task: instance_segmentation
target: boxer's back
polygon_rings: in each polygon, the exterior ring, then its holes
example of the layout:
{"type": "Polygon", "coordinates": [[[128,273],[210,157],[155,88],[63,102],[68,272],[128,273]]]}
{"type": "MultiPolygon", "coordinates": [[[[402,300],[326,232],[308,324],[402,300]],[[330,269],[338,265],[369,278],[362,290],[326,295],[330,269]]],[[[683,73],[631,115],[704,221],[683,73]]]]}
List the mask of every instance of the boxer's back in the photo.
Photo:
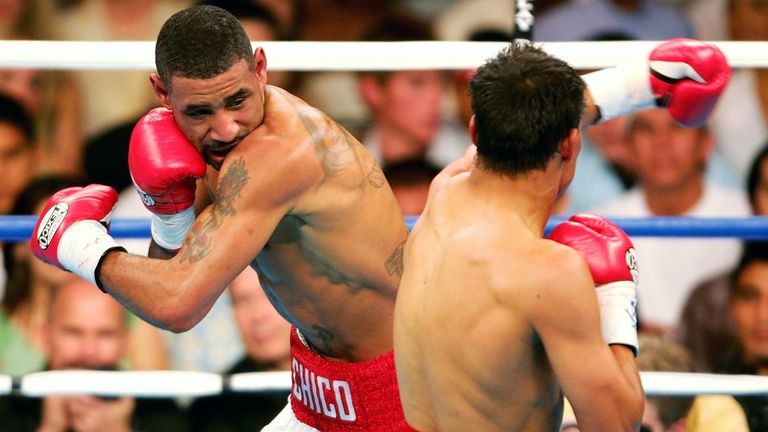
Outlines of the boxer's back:
{"type": "Polygon", "coordinates": [[[395,345],[398,376],[406,417],[412,426],[422,431],[503,430],[544,431],[558,428],[561,409],[561,395],[540,340],[533,330],[530,318],[531,302],[535,302],[535,285],[548,277],[546,244],[523,226],[509,206],[486,199],[468,184],[469,174],[461,174],[433,196],[412,233],[406,246],[405,269],[398,294],[395,316],[395,345]]]}

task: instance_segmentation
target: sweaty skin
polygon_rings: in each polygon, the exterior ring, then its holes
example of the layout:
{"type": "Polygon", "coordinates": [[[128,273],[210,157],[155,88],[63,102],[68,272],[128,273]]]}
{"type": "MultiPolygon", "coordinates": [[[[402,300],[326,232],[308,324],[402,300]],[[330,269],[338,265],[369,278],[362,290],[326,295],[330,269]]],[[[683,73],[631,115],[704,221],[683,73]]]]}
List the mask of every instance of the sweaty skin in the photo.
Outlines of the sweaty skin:
{"type": "Polygon", "coordinates": [[[155,260],[122,253],[111,253],[103,260],[100,278],[108,291],[144,319],[171,330],[184,331],[203,318],[223,290],[247,264],[256,269],[271,301],[285,318],[301,329],[312,348],[325,356],[345,361],[364,361],[392,349],[392,322],[395,294],[402,271],[402,249],[408,233],[403,216],[377,162],[354,137],[322,113],[279,88],[264,85],[264,117],[262,123],[228,152],[218,172],[209,169],[207,185],[215,201],[199,214],[179,253],[168,260],[155,260]]]}
{"type": "Polygon", "coordinates": [[[533,307],[529,295],[534,294],[543,271],[554,266],[553,258],[535,250],[544,240],[537,239],[519,220],[508,221],[510,204],[494,199],[482,206],[479,193],[469,173],[455,176],[433,195],[412,233],[406,249],[407,267],[401,284],[396,311],[395,342],[398,377],[407,420],[419,430],[550,431],[555,429],[562,411],[562,397],[540,338],[533,329],[527,310],[533,307]]]}
{"type": "MultiPolygon", "coordinates": [[[[632,351],[622,346],[608,347],[601,337],[599,310],[594,285],[586,263],[576,250],[542,238],[554,202],[572,176],[564,166],[574,163],[581,138],[573,132],[570,150],[563,151],[542,170],[508,177],[490,173],[475,166],[472,152],[445,169],[432,183],[427,205],[406,242],[404,271],[398,293],[394,329],[395,357],[401,398],[408,423],[419,431],[559,431],[564,393],[569,397],[583,430],[599,431],[635,430],[634,420],[642,410],[642,392],[632,351]]],[[[594,108],[587,93],[586,124],[594,118],[594,108]]]]}

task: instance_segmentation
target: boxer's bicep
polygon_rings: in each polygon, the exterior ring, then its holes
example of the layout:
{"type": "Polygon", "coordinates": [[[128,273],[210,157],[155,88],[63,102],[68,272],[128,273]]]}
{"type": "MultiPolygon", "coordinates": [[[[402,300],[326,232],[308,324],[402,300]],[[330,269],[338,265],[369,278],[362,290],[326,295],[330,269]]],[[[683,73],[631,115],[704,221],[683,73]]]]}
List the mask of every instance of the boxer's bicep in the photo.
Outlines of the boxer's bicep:
{"type": "Polygon", "coordinates": [[[181,262],[198,263],[208,263],[201,266],[204,272],[209,268],[215,268],[208,277],[215,278],[217,286],[222,282],[226,284],[256,257],[268,240],[279,222],[289,210],[293,200],[284,196],[284,191],[292,181],[288,178],[282,182],[273,181],[271,172],[256,174],[251,163],[244,157],[237,157],[227,161],[218,180],[215,192],[215,201],[197,217],[178,255],[181,262]]]}
{"type": "MultiPolygon", "coordinates": [[[[176,256],[168,262],[168,272],[162,277],[169,278],[173,275],[179,275],[175,279],[175,295],[178,299],[174,306],[174,321],[181,322],[174,326],[183,329],[195,324],[205,316],[223,291],[240,272],[249,265],[265,245],[275,228],[291,206],[292,201],[284,197],[283,190],[267,175],[256,175],[253,168],[254,164],[248,162],[245,157],[235,157],[224,164],[215,192],[216,200],[198,215],[176,256]]],[[[291,182],[287,179],[281,186],[291,182]]]]}

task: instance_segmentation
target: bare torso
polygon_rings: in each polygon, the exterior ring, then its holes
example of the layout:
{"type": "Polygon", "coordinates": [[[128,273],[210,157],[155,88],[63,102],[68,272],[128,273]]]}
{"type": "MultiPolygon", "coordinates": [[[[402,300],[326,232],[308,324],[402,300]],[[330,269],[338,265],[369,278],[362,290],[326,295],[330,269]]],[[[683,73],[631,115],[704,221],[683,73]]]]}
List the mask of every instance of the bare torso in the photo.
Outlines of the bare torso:
{"type": "Polygon", "coordinates": [[[471,185],[469,172],[456,176],[430,198],[427,208],[412,232],[406,247],[406,262],[395,314],[395,350],[399,384],[407,421],[420,431],[557,431],[562,410],[562,397],[543,346],[526,315],[527,303],[534,301],[538,274],[549,271],[539,265],[547,259],[539,256],[543,241],[526,228],[508,201],[500,200],[471,185]]]}
{"type": "MultiPolygon", "coordinates": [[[[275,87],[267,87],[266,120],[227,156],[228,161],[243,157],[248,165],[256,168],[247,181],[274,182],[263,186],[273,191],[284,187],[280,194],[291,202],[290,209],[280,219],[265,245],[252,262],[270,299],[281,314],[301,330],[313,349],[326,356],[344,361],[363,361],[392,349],[392,323],[395,295],[402,270],[402,250],[407,234],[407,229],[401,212],[377,162],[349,133],[324,115],[297,98],[275,87]]],[[[259,200],[260,196],[246,196],[247,200],[259,200]]],[[[209,183],[216,184],[218,179],[212,178],[209,183]]]]}

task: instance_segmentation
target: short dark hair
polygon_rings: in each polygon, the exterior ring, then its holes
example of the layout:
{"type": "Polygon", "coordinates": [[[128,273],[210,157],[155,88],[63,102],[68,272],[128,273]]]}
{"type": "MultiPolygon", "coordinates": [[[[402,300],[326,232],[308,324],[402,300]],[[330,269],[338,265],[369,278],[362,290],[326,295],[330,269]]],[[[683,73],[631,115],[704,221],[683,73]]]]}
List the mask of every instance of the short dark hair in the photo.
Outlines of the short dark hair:
{"type": "Polygon", "coordinates": [[[768,142],[766,142],[760,150],[754,157],[752,160],[747,177],[747,187],[748,195],[753,211],[756,210],[756,203],[755,198],[759,182],[762,176],[762,164],[768,157],[768,142]]]}
{"type": "Polygon", "coordinates": [[[158,36],[155,49],[155,60],[158,74],[170,91],[170,81],[174,75],[195,79],[207,79],[228,71],[237,61],[246,60],[250,68],[256,70],[251,43],[239,21],[230,13],[218,7],[205,5],[197,5],[173,14],[163,25],[158,36]]]}
{"type": "Polygon", "coordinates": [[[436,175],[440,172],[439,168],[430,162],[422,158],[417,158],[413,159],[408,159],[383,166],[384,175],[393,190],[399,187],[405,187],[422,184],[429,185],[436,175]]]}
{"type": "Polygon", "coordinates": [[[21,103],[12,97],[0,94],[0,123],[7,123],[13,126],[24,135],[27,147],[31,147],[35,139],[35,129],[33,120],[27,113],[21,103]]]}
{"type": "Polygon", "coordinates": [[[738,279],[747,267],[756,262],[763,262],[768,264],[768,241],[760,240],[744,241],[742,254],[738,264],[732,274],[731,287],[731,296],[735,295],[738,291],[738,279]]]}
{"type": "Polygon", "coordinates": [[[535,45],[523,42],[514,42],[480,67],[470,83],[470,92],[477,131],[478,166],[500,174],[514,175],[536,169],[543,169],[558,149],[558,145],[579,123],[584,107],[583,97],[584,83],[574,69],[564,62],[546,53],[535,45]]]}

